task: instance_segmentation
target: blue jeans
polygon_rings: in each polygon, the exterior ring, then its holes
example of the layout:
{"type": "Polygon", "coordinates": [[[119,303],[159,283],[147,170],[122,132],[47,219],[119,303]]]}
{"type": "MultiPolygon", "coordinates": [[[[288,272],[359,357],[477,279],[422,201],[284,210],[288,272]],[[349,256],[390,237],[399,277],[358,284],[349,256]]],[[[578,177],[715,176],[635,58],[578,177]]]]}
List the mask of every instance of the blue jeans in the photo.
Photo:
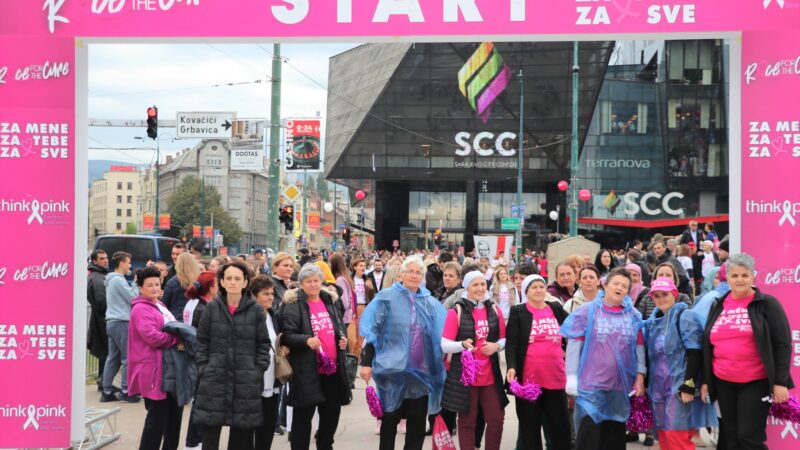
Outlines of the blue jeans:
{"type": "Polygon", "coordinates": [[[108,355],[102,376],[103,390],[104,394],[111,394],[114,378],[118,370],[121,368],[121,390],[126,396],[128,392],[127,379],[128,353],[128,331],[129,321],[108,321],[106,327],[108,338],[108,355]]]}

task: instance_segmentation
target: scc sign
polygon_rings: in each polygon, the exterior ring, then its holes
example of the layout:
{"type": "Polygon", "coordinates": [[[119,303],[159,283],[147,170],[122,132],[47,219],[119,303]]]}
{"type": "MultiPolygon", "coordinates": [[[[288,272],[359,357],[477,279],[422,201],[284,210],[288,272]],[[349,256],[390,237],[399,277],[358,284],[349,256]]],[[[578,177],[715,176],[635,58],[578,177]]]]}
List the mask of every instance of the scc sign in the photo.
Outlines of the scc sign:
{"type": "Polygon", "coordinates": [[[518,134],[511,132],[503,132],[496,135],[492,132],[485,131],[477,133],[473,139],[472,134],[468,132],[463,131],[456,134],[455,141],[460,148],[455,151],[455,154],[459,156],[468,156],[473,150],[480,156],[493,156],[495,152],[502,156],[514,156],[516,152],[515,144],[508,149],[504,148],[503,143],[506,141],[516,141],[518,134]],[[494,146],[485,149],[481,147],[481,143],[486,140],[494,142],[494,146]]]}
{"type": "Polygon", "coordinates": [[[675,209],[670,206],[671,199],[683,199],[684,195],[679,192],[671,192],[665,195],[655,192],[649,192],[643,195],[635,192],[628,192],[622,196],[622,202],[624,206],[621,212],[628,215],[637,215],[641,210],[644,214],[656,216],[662,213],[662,210],[670,215],[679,216],[684,213],[684,208],[675,209]],[[651,199],[661,199],[661,208],[656,207],[655,209],[650,207],[651,199]]]}

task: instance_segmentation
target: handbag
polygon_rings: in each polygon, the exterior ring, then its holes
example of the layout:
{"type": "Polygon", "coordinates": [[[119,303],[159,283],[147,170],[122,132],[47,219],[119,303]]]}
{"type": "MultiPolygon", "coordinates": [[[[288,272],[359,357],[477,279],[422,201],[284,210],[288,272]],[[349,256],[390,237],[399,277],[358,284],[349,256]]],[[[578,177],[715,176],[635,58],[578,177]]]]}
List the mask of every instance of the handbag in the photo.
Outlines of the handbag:
{"type": "Polygon", "coordinates": [[[273,350],[275,355],[275,379],[279,381],[281,384],[285,384],[289,382],[293,375],[293,370],[288,360],[281,349],[281,341],[282,333],[277,336],[273,350]]]}
{"type": "Polygon", "coordinates": [[[346,352],[345,359],[345,368],[349,384],[353,384],[357,376],[358,366],[358,357],[355,355],[346,352]]]}

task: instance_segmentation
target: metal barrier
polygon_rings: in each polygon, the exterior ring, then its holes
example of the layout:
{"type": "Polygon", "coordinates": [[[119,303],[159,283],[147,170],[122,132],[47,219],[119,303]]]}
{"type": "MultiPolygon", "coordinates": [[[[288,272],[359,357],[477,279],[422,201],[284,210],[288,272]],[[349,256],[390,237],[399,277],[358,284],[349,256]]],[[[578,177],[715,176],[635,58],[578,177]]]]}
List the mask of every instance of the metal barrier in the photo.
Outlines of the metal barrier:
{"type": "Polygon", "coordinates": [[[101,448],[119,439],[121,435],[116,429],[116,416],[121,410],[120,406],[112,409],[100,409],[91,407],[86,410],[85,425],[86,428],[84,440],[72,446],[72,450],[93,450],[101,448]]]}

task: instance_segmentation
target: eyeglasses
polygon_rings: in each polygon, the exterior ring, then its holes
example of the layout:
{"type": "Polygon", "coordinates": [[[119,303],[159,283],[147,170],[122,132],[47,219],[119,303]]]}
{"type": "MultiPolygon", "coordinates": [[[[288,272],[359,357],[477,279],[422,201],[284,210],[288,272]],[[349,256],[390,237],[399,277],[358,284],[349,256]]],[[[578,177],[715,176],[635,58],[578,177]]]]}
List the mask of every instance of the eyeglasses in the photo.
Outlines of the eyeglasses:
{"type": "Polygon", "coordinates": [[[406,271],[405,274],[413,275],[421,277],[422,276],[422,272],[416,271],[412,271],[408,270],[410,271],[406,271]]]}

